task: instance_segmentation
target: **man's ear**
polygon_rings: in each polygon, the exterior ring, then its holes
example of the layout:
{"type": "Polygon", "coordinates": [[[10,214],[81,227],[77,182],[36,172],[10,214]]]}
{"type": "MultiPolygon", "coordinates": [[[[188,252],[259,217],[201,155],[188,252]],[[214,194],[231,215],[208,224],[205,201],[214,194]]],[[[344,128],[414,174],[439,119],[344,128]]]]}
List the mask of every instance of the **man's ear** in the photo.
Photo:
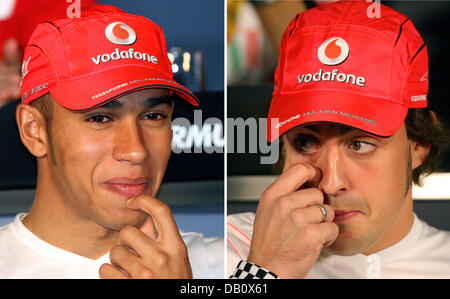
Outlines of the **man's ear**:
{"type": "Polygon", "coordinates": [[[414,141],[411,141],[411,159],[412,159],[411,163],[412,169],[415,169],[422,165],[428,156],[429,152],[431,148],[431,144],[425,143],[418,143],[414,141]]]}
{"type": "Polygon", "coordinates": [[[30,153],[38,158],[43,157],[47,154],[47,145],[48,141],[47,128],[47,124],[45,119],[43,115],[34,107],[28,104],[20,103],[16,109],[16,121],[18,128],[21,140],[30,153]]]}

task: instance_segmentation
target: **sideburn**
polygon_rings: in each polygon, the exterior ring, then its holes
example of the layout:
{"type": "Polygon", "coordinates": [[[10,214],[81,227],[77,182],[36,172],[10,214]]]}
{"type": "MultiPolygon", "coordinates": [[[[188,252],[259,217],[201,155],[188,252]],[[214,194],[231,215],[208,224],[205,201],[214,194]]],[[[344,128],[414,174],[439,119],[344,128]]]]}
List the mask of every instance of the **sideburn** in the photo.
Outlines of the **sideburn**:
{"type": "Polygon", "coordinates": [[[46,106],[45,108],[46,126],[49,145],[49,153],[51,162],[56,166],[57,166],[56,158],[53,141],[52,131],[53,121],[54,105],[52,97],[48,94],[47,93],[47,97],[44,99],[45,101],[44,105],[46,106]]]}
{"type": "Polygon", "coordinates": [[[48,93],[30,103],[32,106],[39,110],[44,117],[46,124],[46,130],[48,138],[49,146],[49,153],[51,161],[55,166],[57,165],[56,160],[53,141],[52,140],[52,127],[54,108],[54,100],[50,94],[48,93]]]}
{"type": "Polygon", "coordinates": [[[52,139],[52,131],[51,126],[52,128],[51,119],[48,123],[47,121],[47,131],[49,143],[49,153],[51,161],[56,167],[57,165],[56,158],[55,154],[54,147],[52,139]]]}

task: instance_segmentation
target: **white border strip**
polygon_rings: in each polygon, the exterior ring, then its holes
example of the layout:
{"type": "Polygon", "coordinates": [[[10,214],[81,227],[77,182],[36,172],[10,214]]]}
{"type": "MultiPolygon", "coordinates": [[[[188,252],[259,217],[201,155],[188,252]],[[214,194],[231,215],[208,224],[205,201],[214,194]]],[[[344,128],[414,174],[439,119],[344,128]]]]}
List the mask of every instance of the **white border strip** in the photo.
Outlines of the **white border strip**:
{"type": "Polygon", "coordinates": [[[413,198],[420,200],[450,200],[450,173],[435,173],[423,179],[424,184],[423,187],[418,187],[420,186],[413,185],[413,198]]]}

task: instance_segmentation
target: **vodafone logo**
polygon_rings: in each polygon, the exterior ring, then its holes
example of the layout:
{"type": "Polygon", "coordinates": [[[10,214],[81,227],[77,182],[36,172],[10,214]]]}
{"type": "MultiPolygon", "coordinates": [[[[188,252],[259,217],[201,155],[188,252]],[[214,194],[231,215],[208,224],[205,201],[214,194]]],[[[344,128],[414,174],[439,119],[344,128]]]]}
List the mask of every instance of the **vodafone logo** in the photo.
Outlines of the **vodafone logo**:
{"type": "Polygon", "coordinates": [[[349,47],[346,41],[339,37],[333,37],[326,40],[319,46],[317,55],[320,61],[321,62],[326,65],[337,65],[345,61],[349,54],[349,47]]]}
{"type": "MultiPolygon", "coordinates": [[[[347,74],[337,69],[329,70],[320,68],[318,72],[302,74],[297,75],[297,79],[299,85],[317,82],[336,82],[349,84],[364,87],[366,86],[366,80],[363,76],[359,76],[354,74],[347,74]]],[[[321,62],[326,65],[337,65],[345,61],[349,54],[349,47],[346,41],[339,37],[333,37],[324,41],[318,48],[318,57],[321,62]]]]}
{"type": "Polygon", "coordinates": [[[113,22],[108,25],[105,30],[105,34],[109,41],[116,44],[123,45],[128,45],[133,44],[136,40],[136,34],[134,30],[129,26],[126,24],[122,22],[113,22]]]}

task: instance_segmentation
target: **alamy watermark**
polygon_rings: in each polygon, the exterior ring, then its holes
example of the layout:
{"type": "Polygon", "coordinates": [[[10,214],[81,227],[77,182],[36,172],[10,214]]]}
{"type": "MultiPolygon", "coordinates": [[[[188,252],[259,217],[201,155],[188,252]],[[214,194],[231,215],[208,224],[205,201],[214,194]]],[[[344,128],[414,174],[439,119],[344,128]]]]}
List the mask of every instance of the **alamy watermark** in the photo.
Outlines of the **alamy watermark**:
{"type": "Polygon", "coordinates": [[[69,5],[68,6],[66,12],[67,17],[70,18],[80,18],[81,16],[81,0],[66,0],[67,3],[73,3],[69,5]]]}
{"type": "Polygon", "coordinates": [[[366,12],[367,12],[367,17],[370,18],[381,18],[381,10],[380,1],[382,0],[366,0],[366,2],[371,3],[373,4],[369,5],[366,12]]]}
{"type": "MultiPolygon", "coordinates": [[[[274,142],[268,143],[266,134],[267,122],[267,118],[261,118],[257,119],[253,118],[249,118],[245,120],[242,118],[227,118],[227,153],[260,153],[260,164],[275,164],[279,158],[279,143],[277,138],[274,142]]],[[[273,124],[278,123],[278,119],[272,119],[273,124]]],[[[272,132],[272,134],[276,134],[276,132],[272,132]]]]}
{"type": "Polygon", "coordinates": [[[203,122],[202,114],[202,110],[194,110],[194,121],[192,124],[187,118],[179,117],[174,119],[172,123],[172,129],[173,133],[172,142],[172,150],[174,154],[185,153],[206,153],[210,154],[215,153],[223,153],[225,144],[224,135],[223,124],[221,119],[214,117],[210,117],[203,122]]]}
{"type": "MultiPolygon", "coordinates": [[[[194,110],[194,119],[192,124],[189,119],[182,117],[175,118],[172,123],[173,138],[172,139],[172,151],[174,154],[187,153],[205,153],[209,154],[216,153],[223,153],[226,145],[227,153],[231,154],[235,153],[240,154],[248,153],[253,154],[261,153],[260,164],[274,164],[278,161],[279,155],[279,145],[278,140],[271,143],[267,142],[266,132],[267,122],[267,118],[250,118],[246,119],[240,118],[227,118],[227,142],[225,142],[223,121],[215,117],[210,117],[203,121],[203,115],[202,110],[194,110]]],[[[275,123],[279,121],[276,119],[271,120],[275,123]]]]}

